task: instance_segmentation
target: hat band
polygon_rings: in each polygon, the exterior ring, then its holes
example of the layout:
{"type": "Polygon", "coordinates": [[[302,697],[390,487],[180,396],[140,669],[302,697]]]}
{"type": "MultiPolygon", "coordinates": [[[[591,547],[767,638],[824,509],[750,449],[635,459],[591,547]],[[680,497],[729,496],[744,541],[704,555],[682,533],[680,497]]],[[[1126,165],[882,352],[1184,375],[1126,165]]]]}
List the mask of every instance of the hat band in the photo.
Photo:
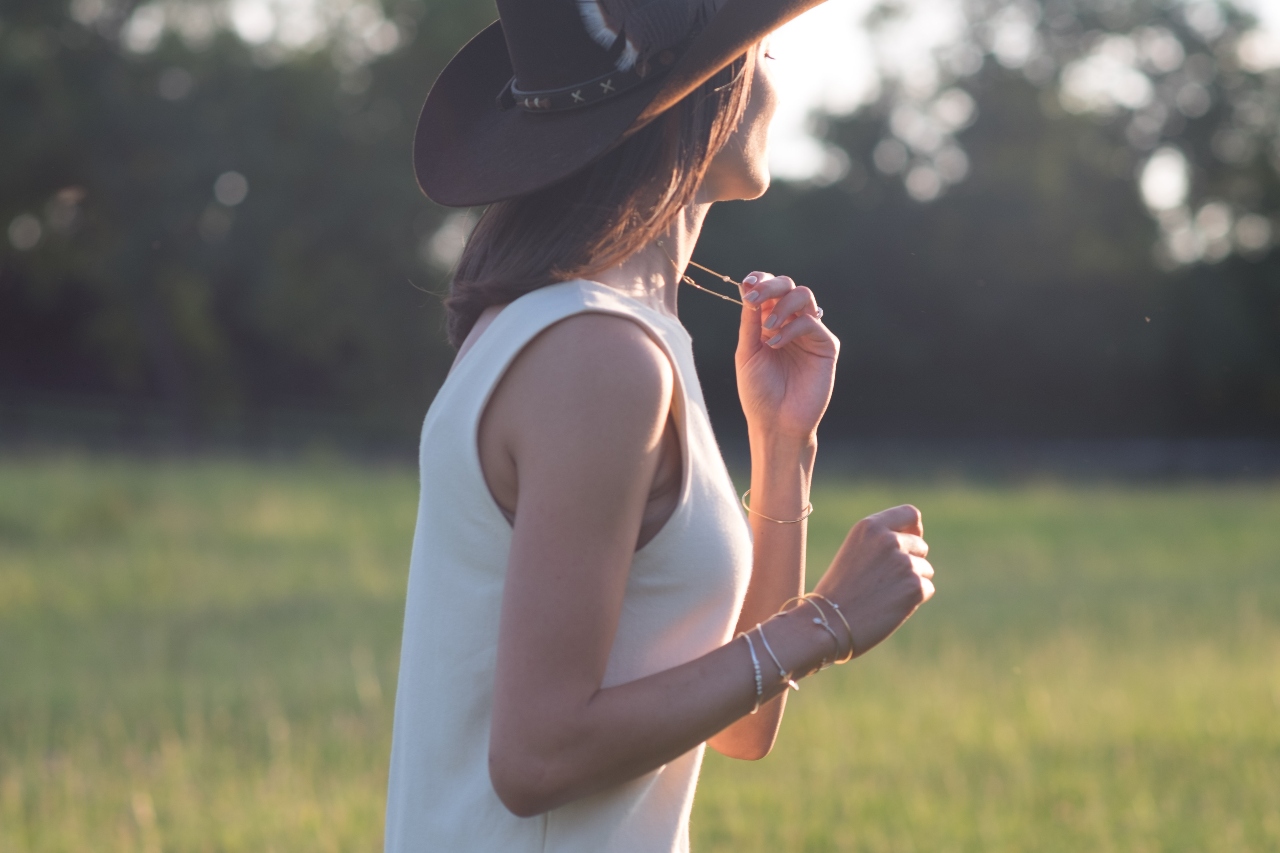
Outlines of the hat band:
{"type": "MultiPolygon", "coordinates": [[[[551,112],[577,109],[617,97],[647,81],[655,79],[672,66],[678,57],[678,49],[666,49],[655,55],[653,64],[641,64],[624,71],[615,71],[584,82],[556,89],[526,90],[518,88],[514,75],[504,86],[497,99],[502,110],[517,107],[529,112],[551,112]],[[654,64],[661,67],[655,69],[654,64]]],[[[688,42],[678,46],[681,50],[688,42]]]]}

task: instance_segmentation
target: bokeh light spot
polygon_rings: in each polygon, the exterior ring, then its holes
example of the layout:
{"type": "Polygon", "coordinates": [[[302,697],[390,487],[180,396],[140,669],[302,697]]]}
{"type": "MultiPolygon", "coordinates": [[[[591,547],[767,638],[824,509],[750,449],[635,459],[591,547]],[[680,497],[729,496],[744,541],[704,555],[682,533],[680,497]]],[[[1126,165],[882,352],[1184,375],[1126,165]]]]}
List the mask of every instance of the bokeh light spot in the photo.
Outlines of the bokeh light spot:
{"type": "Polygon", "coordinates": [[[241,173],[234,171],[229,171],[219,175],[214,184],[214,195],[218,202],[228,207],[233,207],[243,202],[247,196],[249,189],[248,181],[241,173]]]}
{"type": "Polygon", "coordinates": [[[1271,222],[1267,218],[1257,214],[1247,214],[1242,216],[1237,220],[1234,231],[1235,244],[1246,254],[1251,255],[1263,253],[1270,247],[1273,236],[1273,230],[1271,222]]]}
{"type": "Polygon", "coordinates": [[[942,180],[949,184],[957,184],[965,178],[969,171],[969,158],[962,149],[954,145],[948,145],[938,152],[933,159],[933,164],[942,180]]]}
{"type": "Polygon", "coordinates": [[[121,40],[125,48],[133,53],[144,54],[154,51],[158,46],[165,30],[165,13],[163,8],[154,2],[137,7],[127,20],[121,32],[121,40]]]}
{"type": "Polygon", "coordinates": [[[1123,36],[1107,36],[1101,40],[1090,54],[1067,65],[1061,73],[1061,103],[1068,111],[1078,113],[1112,113],[1118,108],[1139,109],[1151,103],[1154,92],[1150,79],[1141,71],[1136,68],[1137,50],[1132,40],[1123,36]]]}
{"type": "Polygon", "coordinates": [[[942,190],[942,182],[941,177],[935,169],[926,165],[921,165],[911,169],[904,181],[909,194],[917,201],[926,202],[936,199],[942,190]]]}
{"type": "Polygon", "coordinates": [[[34,216],[28,213],[24,213],[14,218],[11,222],[8,229],[8,237],[12,246],[20,251],[27,251],[33,249],[40,241],[43,231],[40,221],[34,216]]]}
{"type": "Polygon", "coordinates": [[[909,153],[905,145],[896,139],[885,139],[878,144],[873,153],[873,160],[876,166],[882,173],[890,175],[898,174],[904,171],[909,161],[909,153]]]}
{"type": "Polygon", "coordinates": [[[1140,182],[1141,193],[1146,204],[1153,211],[1171,210],[1182,205],[1186,198],[1189,186],[1188,164],[1184,156],[1178,149],[1171,146],[1164,146],[1156,151],[1146,163],[1141,173],[1140,182]]]}
{"type": "Polygon", "coordinates": [[[232,24],[238,36],[243,40],[251,44],[263,44],[272,39],[276,31],[276,18],[270,6],[262,0],[237,0],[231,5],[230,12],[232,24]]]}
{"type": "Polygon", "coordinates": [[[1195,82],[1188,82],[1179,89],[1175,97],[1175,103],[1181,113],[1191,118],[1197,118],[1206,114],[1211,106],[1211,97],[1208,90],[1200,84],[1195,82]]]}
{"type": "Polygon", "coordinates": [[[1144,27],[1135,32],[1135,38],[1143,61],[1153,70],[1160,73],[1168,73],[1180,67],[1185,59],[1185,52],[1181,43],[1174,34],[1164,27],[1144,27]]]}
{"type": "Polygon", "coordinates": [[[947,127],[952,132],[965,128],[972,123],[976,115],[976,103],[969,93],[960,88],[951,88],[941,93],[934,101],[931,109],[933,116],[947,127]]]}
{"type": "Polygon", "coordinates": [[[1272,32],[1256,28],[1244,34],[1237,44],[1237,59],[1244,70],[1254,73],[1263,73],[1271,69],[1280,67],[1280,32],[1272,32]]]}

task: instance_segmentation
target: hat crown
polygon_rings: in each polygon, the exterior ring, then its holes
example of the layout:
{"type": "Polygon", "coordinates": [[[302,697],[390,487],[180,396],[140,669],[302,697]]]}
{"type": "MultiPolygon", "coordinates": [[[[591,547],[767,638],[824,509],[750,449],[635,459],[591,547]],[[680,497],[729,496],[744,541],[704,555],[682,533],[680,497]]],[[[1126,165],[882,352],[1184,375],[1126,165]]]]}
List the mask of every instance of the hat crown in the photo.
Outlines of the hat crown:
{"type": "Polygon", "coordinates": [[[436,203],[457,207],[482,205],[538,191],[581,170],[686,97],[779,26],[824,0],[591,0],[590,6],[575,0],[496,0],[501,18],[469,41],[444,68],[425,101],[414,136],[414,169],[421,187],[436,203]],[[619,42],[615,32],[634,40],[635,67],[617,72],[617,61],[626,58],[627,42],[619,42]]]}
{"type": "Polygon", "coordinates": [[[498,0],[497,5],[516,84],[522,90],[543,90],[564,88],[617,71],[644,68],[649,57],[686,39],[714,4],[703,0],[498,0]]]}

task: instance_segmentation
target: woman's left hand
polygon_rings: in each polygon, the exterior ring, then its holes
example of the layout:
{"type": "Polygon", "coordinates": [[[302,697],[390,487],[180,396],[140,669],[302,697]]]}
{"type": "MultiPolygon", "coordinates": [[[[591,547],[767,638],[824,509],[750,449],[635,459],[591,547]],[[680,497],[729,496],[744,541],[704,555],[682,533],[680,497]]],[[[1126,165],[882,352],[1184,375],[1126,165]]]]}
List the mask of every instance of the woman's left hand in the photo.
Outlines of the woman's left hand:
{"type": "Polygon", "coordinates": [[[831,398],[840,342],[821,321],[821,312],[810,289],[796,286],[790,278],[757,271],[744,278],[744,304],[735,359],[739,394],[750,432],[757,435],[804,441],[811,440],[831,398]]]}

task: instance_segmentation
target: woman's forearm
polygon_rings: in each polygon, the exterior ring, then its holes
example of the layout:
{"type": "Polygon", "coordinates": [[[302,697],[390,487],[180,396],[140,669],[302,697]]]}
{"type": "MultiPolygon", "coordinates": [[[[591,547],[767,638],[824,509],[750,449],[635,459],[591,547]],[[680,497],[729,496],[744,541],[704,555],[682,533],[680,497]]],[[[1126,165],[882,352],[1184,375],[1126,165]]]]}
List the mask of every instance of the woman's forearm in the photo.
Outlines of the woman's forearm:
{"type": "MultiPolygon", "coordinates": [[[[495,728],[490,747],[490,774],[496,793],[510,810],[521,817],[537,814],[643,775],[691,750],[740,718],[752,721],[764,715],[782,689],[776,668],[756,643],[766,702],[755,716],[749,714],[756,701],[753,665],[745,640],[737,639],[693,661],[628,683],[596,691],[593,695],[575,699],[556,692],[530,698],[526,713],[504,730],[495,728]]],[[[827,636],[807,620],[787,614],[766,625],[770,644],[784,666],[803,674],[813,671],[830,652],[827,636]]]]}
{"type": "MultiPolygon", "coordinates": [[[[804,587],[807,522],[779,523],[764,518],[789,520],[799,518],[808,504],[812,473],[816,452],[816,439],[800,440],[751,434],[751,512],[749,519],[753,534],[753,572],[737,627],[737,631],[744,631],[768,620],[786,600],[802,593],[804,587]]],[[[758,759],[770,752],[785,709],[785,692],[753,715],[742,718],[712,738],[709,744],[722,754],[741,759],[758,759]]]]}
{"type": "Polygon", "coordinates": [[[753,570],[739,621],[739,630],[744,630],[773,615],[785,600],[801,593],[804,581],[807,522],[778,523],[800,519],[809,503],[812,474],[817,448],[816,440],[775,439],[753,436],[750,504],[752,511],[748,516],[753,535],[753,570]]]}
{"type": "MultiPolygon", "coordinates": [[[[574,696],[559,690],[523,697],[524,713],[505,727],[495,728],[491,745],[491,778],[502,801],[516,814],[532,815],[642,775],[707,741],[720,752],[749,760],[767,754],[778,729],[783,709],[779,673],[757,635],[753,635],[764,688],[764,701],[756,714],[749,714],[756,701],[753,663],[746,643],[739,638],[691,662],[635,681],[574,696]]],[[[831,654],[829,637],[809,620],[787,616],[770,621],[784,601],[803,591],[805,524],[776,524],[752,514],[755,563],[737,628],[738,632],[764,622],[769,644],[785,668],[805,675],[831,654]]],[[[816,442],[778,441],[752,437],[752,508],[772,518],[797,518],[807,503],[816,442]]]]}

